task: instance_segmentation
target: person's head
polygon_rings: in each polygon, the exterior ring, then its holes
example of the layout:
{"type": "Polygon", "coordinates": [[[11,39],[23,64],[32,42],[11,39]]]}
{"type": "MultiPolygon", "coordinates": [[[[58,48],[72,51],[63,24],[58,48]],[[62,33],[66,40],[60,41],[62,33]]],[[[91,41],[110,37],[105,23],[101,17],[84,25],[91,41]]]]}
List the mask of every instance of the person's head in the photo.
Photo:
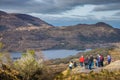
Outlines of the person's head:
{"type": "Polygon", "coordinates": [[[70,62],[73,63],[73,61],[70,62]]]}
{"type": "Polygon", "coordinates": [[[83,55],[80,56],[83,57],[83,55]]]}
{"type": "Polygon", "coordinates": [[[93,57],[93,55],[90,55],[90,57],[93,57]]]}

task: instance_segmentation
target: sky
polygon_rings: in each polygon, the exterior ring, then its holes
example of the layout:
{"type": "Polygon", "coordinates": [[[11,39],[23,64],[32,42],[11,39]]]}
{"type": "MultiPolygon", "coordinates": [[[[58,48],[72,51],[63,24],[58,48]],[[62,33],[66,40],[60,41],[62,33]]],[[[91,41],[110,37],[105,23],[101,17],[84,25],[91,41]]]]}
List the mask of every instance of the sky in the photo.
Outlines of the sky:
{"type": "Polygon", "coordinates": [[[39,18],[55,26],[64,26],[80,24],[93,24],[99,22],[104,22],[109,24],[113,26],[113,27],[120,28],[120,0],[0,0],[0,10],[10,13],[19,13],[28,14],[39,18]]]}

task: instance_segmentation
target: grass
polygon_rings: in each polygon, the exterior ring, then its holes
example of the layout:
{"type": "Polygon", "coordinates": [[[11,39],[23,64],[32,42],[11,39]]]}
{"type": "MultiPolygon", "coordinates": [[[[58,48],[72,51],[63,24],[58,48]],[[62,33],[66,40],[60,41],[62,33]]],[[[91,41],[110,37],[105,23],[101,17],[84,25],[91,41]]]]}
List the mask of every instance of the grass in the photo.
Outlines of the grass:
{"type": "MultiPolygon", "coordinates": [[[[42,59],[41,55],[39,59],[37,55],[37,60],[33,50],[28,50],[26,55],[23,55],[21,59],[19,59],[16,61],[15,62],[11,61],[11,60],[8,54],[6,54],[0,53],[0,79],[5,80],[119,80],[120,78],[120,70],[114,71],[102,70],[99,72],[98,73],[96,72],[90,71],[92,72],[85,74],[87,73],[73,73],[69,70],[66,70],[64,73],[60,72],[57,73],[54,67],[52,67],[52,69],[49,67],[47,67],[51,65],[46,65],[43,58],[42,59]]],[[[53,64],[59,65],[57,64],[63,63],[68,64],[70,60],[74,60],[76,59],[78,60],[81,55],[87,56],[85,55],[91,55],[96,56],[97,54],[101,54],[105,56],[109,54],[114,58],[116,58],[116,60],[120,59],[120,56],[116,56],[119,55],[120,49],[118,48],[112,49],[114,48],[98,48],[100,49],[95,49],[91,51],[83,53],[80,53],[75,56],[71,56],[63,59],[51,60],[53,64]]],[[[59,67],[58,69],[60,69],[59,67]]]]}
{"type": "Polygon", "coordinates": [[[71,75],[68,69],[68,73],[65,73],[68,75],[65,75],[61,74],[57,76],[54,80],[119,80],[120,78],[120,70],[118,71],[111,72],[107,70],[102,70],[98,73],[97,73],[93,71],[92,71],[89,73],[88,74],[86,73],[72,74],[71,72],[71,75]]]}
{"type": "Polygon", "coordinates": [[[2,79],[3,80],[53,80],[54,76],[55,76],[50,68],[48,67],[47,66],[44,62],[44,60],[40,57],[39,59],[37,55],[36,57],[33,51],[27,51],[27,54],[22,56],[22,58],[15,61],[9,62],[12,60],[4,55],[10,56],[6,54],[7,53],[3,54],[1,52],[0,57],[0,80],[2,79]]]}

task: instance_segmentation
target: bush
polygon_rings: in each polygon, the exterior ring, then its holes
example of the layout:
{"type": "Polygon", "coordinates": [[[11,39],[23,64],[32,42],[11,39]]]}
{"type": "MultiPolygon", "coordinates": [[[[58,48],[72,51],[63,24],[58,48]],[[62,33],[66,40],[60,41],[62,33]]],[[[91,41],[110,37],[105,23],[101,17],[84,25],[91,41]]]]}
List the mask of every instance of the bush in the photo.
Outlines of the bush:
{"type": "Polygon", "coordinates": [[[10,68],[9,66],[5,64],[1,64],[2,66],[0,69],[0,79],[5,80],[20,80],[18,79],[19,73],[19,72],[10,68]]]}
{"type": "Polygon", "coordinates": [[[22,58],[14,62],[14,66],[15,70],[19,71],[21,77],[18,79],[23,80],[49,80],[47,79],[52,80],[53,80],[53,77],[55,76],[53,76],[51,71],[49,69],[44,63],[44,61],[42,57],[40,56],[38,59],[38,55],[36,56],[33,50],[29,50],[31,51],[27,51],[27,53],[22,56],[22,58]]]}
{"type": "Polygon", "coordinates": [[[22,77],[22,79],[27,80],[34,80],[29,78],[31,78],[31,76],[35,75],[36,71],[38,73],[39,70],[39,75],[43,74],[42,73],[43,68],[44,69],[43,65],[44,67],[43,63],[43,59],[36,60],[35,57],[34,53],[32,52],[33,53],[28,53],[25,55],[20,59],[14,62],[14,66],[16,70],[18,70],[20,74],[22,77]]]}
{"type": "Polygon", "coordinates": [[[4,53],[0,53],[0,80],[2,79],[3,80],[53,80],[54,76],[55,76],[52,68],[51,70],[44,62],[43,57],[40,56],[42,56],[40,52],[38,55],[35,55],[35,52],[32,50],[28,50],[26,54],[22,54],[24,55],[21,57],[22,58],[15,61],[12,61],[9,54],[4,53]]]}

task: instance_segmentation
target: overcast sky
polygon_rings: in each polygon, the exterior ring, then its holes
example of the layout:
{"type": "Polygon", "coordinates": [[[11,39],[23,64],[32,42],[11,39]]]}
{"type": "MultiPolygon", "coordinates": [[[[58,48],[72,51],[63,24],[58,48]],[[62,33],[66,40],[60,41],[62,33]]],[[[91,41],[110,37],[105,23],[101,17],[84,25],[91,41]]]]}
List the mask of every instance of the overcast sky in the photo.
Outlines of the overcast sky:
{"type": "Polygon", "coordinates": [[[105,22],[113,26],[114,27],[119,27],[120,29],[120,0],[0,0],[0,10],[5,11],[11,13],[23,13],[32,15],[38,17],[47,22],[53,25],[58,26],[71,25],[83,23],[89,24],[93,24],[97,22],[105,22]]]}

